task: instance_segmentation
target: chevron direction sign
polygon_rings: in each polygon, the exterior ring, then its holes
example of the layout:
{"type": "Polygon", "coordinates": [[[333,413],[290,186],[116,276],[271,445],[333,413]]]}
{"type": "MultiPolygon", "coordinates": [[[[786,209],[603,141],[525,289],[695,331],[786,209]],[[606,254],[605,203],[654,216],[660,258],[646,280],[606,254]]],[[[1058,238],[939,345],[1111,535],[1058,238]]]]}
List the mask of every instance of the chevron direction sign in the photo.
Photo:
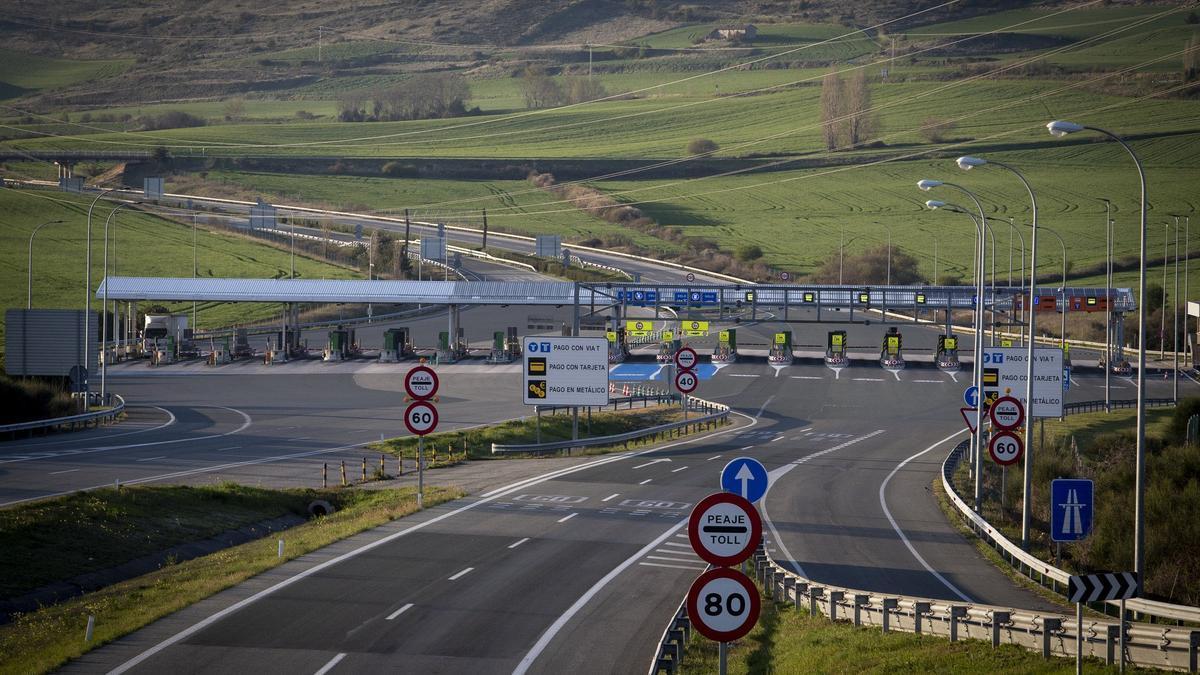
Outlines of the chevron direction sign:
{"type": "Polygon", "coordinates": [[[1137,575],[1133,572],[1117,572],[1075,576],[1069,578],[1068,600],[1073,603],[1086,603],[1110,600],[1119,600],[1137,597],[1139,588],[1137,575]]]}

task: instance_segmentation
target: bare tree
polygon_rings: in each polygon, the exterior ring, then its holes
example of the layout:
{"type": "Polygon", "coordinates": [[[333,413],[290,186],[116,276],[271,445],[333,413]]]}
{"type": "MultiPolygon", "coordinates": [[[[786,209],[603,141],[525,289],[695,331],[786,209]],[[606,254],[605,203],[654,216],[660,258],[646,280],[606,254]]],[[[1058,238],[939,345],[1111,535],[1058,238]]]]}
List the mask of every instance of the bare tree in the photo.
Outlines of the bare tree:
{"type": "Polygon", "coordinates": [[[848,147],[856,147],[864,143],[875,131],[876,124],[874,115],[871,111],[871,97],[865,70],[860,68],[851,81],[846,92],[846,107],[845,134],[848,147]]]}
{"type": "Polygon", "coordinates": [[[840,146],[841,126],[840,119],[844,110],[844,83],[840,76],[834,69],[823,78],[820,101],[822,133],[826,149],[831,151],[836,149],[840,146]]]}
{"type": "Polygon", "coordinates": [[[1194,33],[1189,42],[1183,58],[1183,75],[1185,83],[1200,79],[1200,35],[1194,33]]]}
{"type": "Polygon", "coordinates": [[[522,76],[521,88],[527,107],[532,108],[542,108],[560,105],[566,99],[562,88],[557,82],[547,75],[541,67],[530,65],[522,76]]]}
{"type": "Polygon", "coordinates": [[[599,99],[608,96],[608,92],[601,82],[590,77],[573,77],[568,79],[567,84],[567,100],[571,103],[577,103],[599,99]]]}

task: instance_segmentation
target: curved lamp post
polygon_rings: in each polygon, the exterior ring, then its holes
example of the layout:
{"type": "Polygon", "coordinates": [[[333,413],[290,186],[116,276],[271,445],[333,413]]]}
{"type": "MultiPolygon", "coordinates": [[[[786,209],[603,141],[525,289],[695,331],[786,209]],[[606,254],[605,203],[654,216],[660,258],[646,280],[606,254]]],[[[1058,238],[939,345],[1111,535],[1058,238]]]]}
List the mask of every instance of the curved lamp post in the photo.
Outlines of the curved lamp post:
{"type": "Polygon", "coordinates": [[[1139,340],[1138,353],[1138,377],[1136,415],[1135,533],[1134,571],[1144,580],[1145,544],[1145,400],[1146,318],[1145,295],[1146,291],[1147,193],[1145,174],[1140,159],[1122,138],[1104,129],[1055,119],[1046,125],[1050,134],[1057,137],[1088,130],[1104,135],[1120,144],[1131,157],[1138,172],[1140,187],[1140,236],[1138,331],[1139,340]]]}
{"type": "Polygon", "coordinates": [[[1027,347],[1026,394],[1025,398],[1027,409],[1025,419],[1025,449],[1023,479],[1022,520],[1022,548],[1027,550],[1030,538],[1031,504],[1031,483],[1033,467],[1033,426],[1035,417],[1032,410],[1036,335],[1036,313],[1034,303],[1037,285],[1037,255],[1038,207],[1035,193],[1023,174],[1011,166],[1003,163],[970,156],[962,156],[955,161],[961,169],[966,170],[991,164],[1007,170],[1016,175],[1025,187],[1029,195],[1032,209],[1032,232],[1030,248],[1030,282],[1028,299],[1029,321],[1029,341],[1027,347]]]}
{"type": "Polygon", "coordinates": [[[103,287],[101,333],[101,351],[104,357],[101,363],[101,399],[104,400],[106,396],[106,375],[108,360],[107,343],[108,333],[107,329],[108,325],[108,251],[109,227],[116,213],[123,208],[130,206],[139,202],[122,202],[112,209],[105,220],[104,233],[103,274],[104,278],[103,287]]]}
{"type": "Polygon", "coordinates": [[[33,257],[33,245],[34,237],[42,227],[52,224],[59,224],[66,221],[60,220],[52,220],[41,223],[34,228],[29,239],[28,250],[27,273],[27,309],[31,309],[32,305],[32,279],[33,257]]]}
{"type": "MultiPolygon", "coordinates": [[[[91,237],[92,217],[95,206],[103,198],[119,188],[107,188],[99,193],[88,207],[85,246],[85,273],[84,277],[85,297],[85,311],[82,348],[83,356],[81,360],[86,382],[87,378],[86,374],[90,364],[90,357],[88,344],[90,331],[91,292],[90,287],[91,263],[91,237]]],[[[85,386],[85,396],[90,396],[90,386],[85,386]]],[[[86,401],[85,408],[90,405],[90,401],[86,401]]]]}
{"type": "MultiPolygon", "coordinates": [[[[973,194],[960,186],[942,181],[925,179],[918,182],[917,187],[926,192],[942,186],[955,188],[969,195],[979,209],[980,217],[976,222],[972,216],[977,231],[976,266],[975,338],[973,348],[974,383],[979,397],[979,403],[976,407],[975,422],[973,463],[974,485],[974,507],[977,512],[982,510],[982,482],[981,478],[982,454],[982,400],[983,396],[982,377],[983,325],[984,286],[983,282],[984,236],[985,215],[982,206],[973,194]]],[[[946,206],[945,202],[931,200],[926,202],[927,207],[934,209],[946,206]]]]}

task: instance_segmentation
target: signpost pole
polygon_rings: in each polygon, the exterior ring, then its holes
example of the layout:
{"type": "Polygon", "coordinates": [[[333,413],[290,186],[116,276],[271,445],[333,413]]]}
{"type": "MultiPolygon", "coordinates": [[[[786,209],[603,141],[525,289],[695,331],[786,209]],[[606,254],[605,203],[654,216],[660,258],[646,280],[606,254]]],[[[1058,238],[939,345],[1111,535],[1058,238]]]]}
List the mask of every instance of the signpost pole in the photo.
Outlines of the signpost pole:
{"type": "Polygon", "coordinates": [[[424,468],[423,447],[423,436],[418,436],[418,443],[417,459],[418,471],[418,479],[417,502],[418,509],[423,508],[423,472],[424,468]]]}
{"type": "Polygon", "coordinates": [[[1126,599],[1121,597],[1119,608],[1120,608],[1119,621],[1119,673],[1125,673],[1125,668],[1126,633],[1125,628],[1126,606],[1126,599]]]}
{"type": "Polygon", "coordinates": [[[727,642],[719,642],[719,675],[727,675],[727,642]]]}
{"type": "Polygon", "coordinates": [[[1076,658],[1075,669],[1076,675],[1082,675],[1083,630],[1083,602],[1076,602],[1076,622],[1077,626],[1076,643],[1076,658]]]}

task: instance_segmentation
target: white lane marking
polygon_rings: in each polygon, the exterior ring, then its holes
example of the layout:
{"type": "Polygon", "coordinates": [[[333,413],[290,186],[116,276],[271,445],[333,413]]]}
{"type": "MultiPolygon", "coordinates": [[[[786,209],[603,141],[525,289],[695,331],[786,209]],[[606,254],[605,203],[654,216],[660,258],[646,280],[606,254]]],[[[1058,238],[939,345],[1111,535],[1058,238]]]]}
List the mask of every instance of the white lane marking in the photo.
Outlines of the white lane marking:
{"type": "Polygon", "coordinates": [[[759,502],[762,518],[771,533],[771,541],[778,544],[788,563],[796,573],[803,577],[808,577],[803,569],[784,544],[767,510],[767,497],[772,486],[783,476],[797,466],[806,462],[810,459],[818,457],[878,435],[884,433],[884,430],[877,430],[870,434],[850,440],[844,443],[822,451],[816,452],[784,465],[768,472],[769,479],[766,491],[759,502]]]}
{"type": "Polygon", "coordinates": [[[562,523],[567,521],[573,518],[578,515],[578,512],[574,512],[562,518],[557,521],[558,523],[562,523]]]}
{"type": "Polygon", "coordinates": [[[805,427],[798,430],[798,432],[805,433],[810,432],[813,427],[809,426],[810,427],[805,427]]]}
{"type": "Polygon", "coordinates": [[[822,380],[825,378],[818,376],[791,376],[790,375],[791,379],[814,380],[822,380]]]}
{"type": "Polygon", "coordinates": [[[528,537],[519,540],[506,547],[509,549],[514,549],[519,546],[529,541],[531,539],[528,537]]]}
{"type": "MultiPolygon", "coordinates": [[[[597,594],[623,571],[636,563],[648,553],[658,547],[661,543],[674,535],[687,523],[687,519],[681,519],[665,532],[618,565],[598,581],[582,595],[559,617],[543,633],[513,671],[513,675],[524,675],[533,663],[566,624],[597,594]]],[[[657,563],[642,563],[649,566],[665,566],[657,563]]]]}
{"type": "Polygon", "coordinates": [[[688,548],[690,551],[691,547],[690,543],[685,544],[680,542],[664,542],[663,545],[666,546],[678,546],[688,548]]]}
{"type": "MultiPolygon", "coordinates": [[[[72,443],[81,443],[92,442],[131,435],[140,434],[158,430],[172,425],[176,423],[176,416],[168,410],[158,406],[149,406],[167,414],[168,418],[166,422],[153,427],[129,432],[103,435],[103,438],[95,438],[63,439],[58,442],[54,442],[46,444],[35,444],[24,446],[14,446],[7,449],[14,449],[19,450],[27,448],[32,449],[48,446],[52,447],[72,443]]],[[[118,425],[125,426],[130,425],[130,423],[124,422],[118,425]]]]}
{"type": "Polygon", "coordinates": [[[779,377],[782,370],[788,366],[772,366],[773,369],[774,367],[775,373],[775,377],[779,377]]]}
{"type": "Polygon", "coordinates": [[[603,502],[607,502],[615,498],[621,494],[619,493],[615,493],[601,500],[603,502]]]}
{"type": "Polygon", "coordinates": [[[899,371],[891,371],[897,381],[901,381],[901,379],[899,375],[899,371]]]}
{"type": "Polygon", "coordinates": [[[328,662],[324,666],[314,673],[314,675],[325,675],[330,671],[341,661],[348,655],[345,653],[339,653],[328,662]]]}
{"type": "Polygon", "coordinates": [[[652,481],[654,479],[647,479],[645,480],[640,482],[639,485],[644,485],[652,481]]]}
{"type": "Polygon", "coordinates": [[[50,472],[49,475],[58,475],[73,472],[80,471],[79,467],[74,469],[71,469],[53,472],[50,472]]]}
{"type": "Polygon", "coordinates": [[[668,458],[660,458],[632,467],[634,469],[638,469],[646,467],[658,463],[672,461],[668,458]]]}
{"type": "Polygon", "coordinates": [[[739,449],[739,452],[743,451],[747,451],[753,449],[753,445],[749,446],[746,446],[739,449]]]}
{"type": "Polygon", "coordinates": [[[134,461],[141,462],[154,461],[164,459],[168,456],[157,456],[155,457],[137,459],[134,461]]]}
{"type": "MultiPolygon", "coordinates": [[[[687,558],[683,559],[679,558],[653,555],[647,555],[646,560],[658,560],[670,562],[685,563],[696,563],[701,561],[694,558],[687,558]]],[[[670,551],[656,551],[659,552],[674,553],[670,551]]]]}
{"type": "Polygon", "coordinates": [[[753,378],[757,378],[761,376],[758,374],[729,374],[729,377],[736,377],[753,378]]]}
{"type": "Polygon", "coordinates": [[[954,382],[957,383],[957,377],[958,373],[954,372],[949,372],[951,373],[948,373],[954,382]]]}
{"type": "Polygon", "coordinates": [[[309,440],[313,437],[307,436],[303,437],[300,437],[291,439],[291,441],[298,441],[309,440]]]}
{"type": "Polygon", "coordinates": [[[785,438],[785,436],[781,435],[771,440],[770,442],[776,442],[785,438]]]}
{"type": "Polygon", "coordinates": [[[401,614],[414,606],[413,603],[408,603],[403,606],[391,614],[386,617],[385,620],[393,620],[401,614]]]}
{"type": "Polygon", "coordinates": [[[678,468],[671,471],[671,473],[674,473],[682,471],[688,468],[687,466],[683,466],[683,467],[678,468]]]}
{"type": "Polygon", "coordinates": [[[214,451],[218,452],[235,449],[238,449],[244,446],[227,446],[229,447],[220,448],[214,451]]]}
{"type": "Polygon", "coordinates": [[[962,600],[969,603],[975,602],[931,566],[927,562],[919,553],[898,525],[887,505],[885,495],[885,490],[892,477],[902,469],[906,464],[945,443],[966,432],[966,430],[960,430],[931,445],[924,450],[909,457],[898,464],[881,483],[879,489],[879,502],[891,526],[916,560],[941,583],[962,600]]]}
{"type": "Polygon", "coordinates": [[[469,573],[475,569],[474,567],[468,567],[449,577],[447,580],[454,581],[464,576],[469,573]]]}
{"type": "Polygon", "coordinates": [[[854,381],[863,381],[876,382],[880,382],[884,381],[884,378],[871,378],[859,377],[857,378],[850,378],[854,381]]]}
{"type": "Polygon", "coordinates": [[[917,379],[912,382],[919,383],[935,383],[940,384],[944,383],[944,380],[917,379]]]}
{"type": "Polygon", "coordinates": [[[774,396],[772,395],[764,402],[755,415],[754,418],[757,419],[762,415],[766,408],[770,403],[773,400],[774,396]]]}
{"type": "Polygon", "coordinates": [[[720,458],[723,455],[716,455],[705,460],[708,461],[712,461],[720,458]]]}
{"type": "MultiPolygon", "coordinates": [[[[162,651],[251,604],[299,581],[407,535],[537,484],[611,463],[660,451],[695,442],[698,438],[689,438],[655,448],[606,457],[575,466],[556,470],[515,482],[493,490],[474,501],[373,541],[304,570],[216,612],[145,650],[110,671],[108,675],[120,675],[162,651]]],[[[646,546],[620,566],[609,573],[569,610],[571,616],[604,586],[639,557],[652,549],[687,523],[685,519],[680,521],[663,535],[646,546]]],[[[566,622],[560,617],[561,623],[553,627],[553,633],[542,634],[546,643],[534,644],[539,654],[566,622]]],[[[736,427],[704,436],[708,438],[742,431],[744,427],[736,427]]],[[[758,421],[740,412],[732,412],[748,420],[751,428],[758,421]]],[[[359,443],[346,448],[359,447],[365,443],[359,443]]],[[[318,454],[314,451],[303,455],[318,454]]],[[[529,658],[531,663],[536,654],[529,658]]],[[[676,536],[687,538],[685,534],[676,536]]]]}
{"type": "MultiPolygon", "coordinates": [[[[704,572],[705,567],[700,567],[681,565],[664,565],[660,562],[638,562],[637,565],[643,565],[647,567],[669,567],[672,569],[691,569],[696,572],[704,572]]],[[[523,669],[520,673],[524,673],[523,669]]]]}

